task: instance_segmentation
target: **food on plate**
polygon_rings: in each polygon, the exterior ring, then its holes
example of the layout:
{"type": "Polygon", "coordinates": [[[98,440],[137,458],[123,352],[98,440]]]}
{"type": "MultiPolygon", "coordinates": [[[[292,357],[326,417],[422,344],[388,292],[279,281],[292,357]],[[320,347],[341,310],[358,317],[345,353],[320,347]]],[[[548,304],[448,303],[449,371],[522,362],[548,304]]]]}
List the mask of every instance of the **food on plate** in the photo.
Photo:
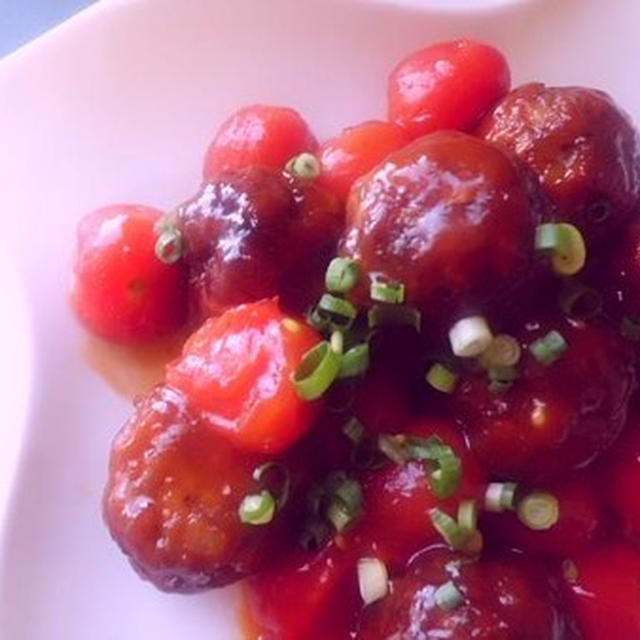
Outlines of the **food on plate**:
{"type": "Polygon", "coordinates": [[[151,391],[135,399],[134,413],[113,441],[103,508],[108,530],[140,576],[167,592],[195,592],[243,581],[250,640],[423,640],[439,638],[494,640],[630,640],[640,638],[640,408],[636,396],[640,330],[640,220],[640,157],[635,129],[609,96],[593,89],[529,84],[511,90],[508,64],[497,49],[471,40],[454,40],[416,51],[398,64],[389,79],[389,121],[366,120],[318,144],[302,117],[292,109],[259,105],[239,109],[221,127],[206,154],[203,184],[193,197],[165,212],[134,205],[109,206],[85,217],[79,227],[72,299],[79,320],[94,334],[142,351],[191,334],[151,391]]]}

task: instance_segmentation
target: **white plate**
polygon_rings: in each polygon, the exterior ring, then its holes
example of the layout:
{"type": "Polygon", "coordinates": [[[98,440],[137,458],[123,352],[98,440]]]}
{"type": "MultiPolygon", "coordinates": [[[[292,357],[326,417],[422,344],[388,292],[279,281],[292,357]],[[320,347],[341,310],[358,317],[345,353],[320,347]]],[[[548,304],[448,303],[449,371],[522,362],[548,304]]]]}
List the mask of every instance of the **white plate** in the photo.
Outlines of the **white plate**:
{"type": "Polygon", "coordinates": [[[1,252],[3,356],[0,378],[0,632],[1,640],[170,640],[234,640],[237,636],[232,592],[183,597],[162,595],[137,578],[107,536],[99,511],[109,440],[130,409],[85,363],[81,355],[82,336],[67,308],[65,295],[75,222],[85,212],[104,203],[133,200],[166,208],[190,195],[197,186],[203,149],[219,121],[235,107],[254,100],[298,106],[322,137],[348,123],[383,115],[386,73],[399,56],[430,41],[465,34],[492,41],[509,55],[516,81],[540,78],[552,83],[597,85],[609,91],[640,121],[640,86],[638,79],[640,4],[635,0],[491,0],[406,0],[404,9],[391,1],[241,0],[132,0],[103,2],[0,63],[0,199],[3,227],[1,252]]]}

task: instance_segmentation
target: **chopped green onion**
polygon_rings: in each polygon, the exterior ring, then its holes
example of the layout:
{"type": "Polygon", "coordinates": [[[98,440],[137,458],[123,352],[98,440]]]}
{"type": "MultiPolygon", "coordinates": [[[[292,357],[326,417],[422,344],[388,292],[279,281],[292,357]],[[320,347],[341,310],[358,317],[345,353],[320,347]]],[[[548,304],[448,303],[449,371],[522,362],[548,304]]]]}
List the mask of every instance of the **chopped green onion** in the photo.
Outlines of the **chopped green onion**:
{"type": "Polygon", "coordinates": [[[518,517],[523,524],[533,530],[546,530],[551,528],[558,522],[560,515],[559,504],[557,499],[553,494],[547,493],[532,493],[521,500],[517,509],[518,517]]]}
{"type": "Polygon", "coordinates": [[[254,469],[252,476],[256,482],[260,482],[271,473],[275,472],[275,474],[280,476],[280,488],[276,501],[278,508],[282,508],[287,502],[289,497],[291,481],[288,469],[279,462],[269,461],[254,469]]]}
{"type": "Polygon", "coordinates": [[[364,426],[356,417],[352,417],[342,428],[342,431],[356,446],[362,443],[366,435],[366,431],[364,426]]]}
{"type": "Polygon", "coordinates": [[[244,497],[239,507],[238,514],[242,523],[253,525],[262,525],[270,523],[273,519],[276,509],[276,503],[273,497],[269,491],[264,490],[257,494],[251,494],[244,497]]]}
{"type": "Polygon", "coordinates": [[[581,233],[576,227],[568,223],[545,223],[537,227],[535,246],[538,251],[550,254],[552,266],[555,272],[560,275],[567,276],[576,274],[583,268],[586,261],[586,247],[581,233]]]}
{"type": "Polygon", "coordinates": [[[461,549],[461,551],[468,555],[480,555],[482,551],[484,544],[484,540],[482,534],[480,530],[476,529],[469,538],[465,545],[461,549]]]}
{"type": "Polygon", "coordinates": [[[514,337],[504,334],[499,334],[493,338],[488,346],[479,358],[479,362],[485,369],[490,370],[495,368],[512,367],[516,365],[520,359],[521,355],[521,348],[519,343],[514,337]]]}
{"type": "Polygon", "coordinates": [[[360,277],[360,268],[358,262],[352,259],[335,257],[330,263],[325,274],[325,284],[328,291],[332,293],[346,293],[355,287],[360,277]]]}
{"type": "Polygon", "coordinates": [[[403,304],[405,297],[405,287],[403,283],[372,282],[370,289],[370,296],[372,300],[392,304],[403,304]]]}
{"type": "Polygon", "coordinates": [[[286,164],[284,169],[293,176],[306,180],[311,180],[317,178],[321,172],[321,166],[319,161],[313,153],[305,152],[291,158],[286,164]]]}
{"type": "Polygon", "coordinates": [[[455,355],[459,357],[477,357],[489,346],[493,339],[491,331],[485,318],[481,316],[471,316],[460,319],[453,325],[449,331],[449,338],[452,350],[455,355]]]}
{"type": "Polygon", "coordinates": [[[455,519],[445,512],[436,507],[429,510],[429,516],[434,527],[452,549],[457,550],[462,549],[469,540],[469,532],[461,527],[459,525],[455,519]]]}
{"type": "Polygon", "coordinates": [[[427,373],[426,378],[428,384],[438,391],[449,394],[454,392],[457,382],[458,376],[443,365],[439,363],[434,363],[427,373]]]}
{"type": "Polygon", "coordinates": [[[448,581],[436,589],[434,593],[434,600],[437,606],[444,611],[451,611],[455,609],[463,603],[464,599],[463,595],[452,581],[448,581]]]}
{"type": "Polygon", "coordinates": [[[348,350],[343,356],[338,377],[341,378],[347,378],[359,376],[366,372],[369,367],[370,361],[370,348],[368,343],[364,343],[355,346],[348,350]]]}
{"type": "Polygon", "coordinates": [[[498,513],[515,509],[516,494],[518,487],[517,483],[505,482],[507,483],[498,482],[494,482],[489,484],[486,490],[484,499],[485,503],[485,509],[490,512],[498,513]]]}
{"type": "Polygon", "coordinates": [[[352,303],[342,298],[327,293],[322,296],[318,304],[317,309],[320,316],[324,316],[329,320],[330,324],[342,329],[349,329],[353,323],[357,315],[357,310],[352,303]]]}
{"type": "Polygon", "coordinates": [[[358,561],[357,568],[358,583],[360,594],[365,606],[370,604],[383,598],[387,595],[389,587],[388,572],[385,564],[380,560],[376,558],[362,558],[358,561]]]}
{"type": "Polygon", "coordinates": [[[475,500],[466,499],[460,502],[458,509],[458,516],[457,514],[458,525],[463,529],[471,533],[475,532],[477,528],[478,514],[478,508],[475,500]]]}
{"type": "Polygon", "coordinates": [[[312,307],[308,312],[306,318],[308,324],[309,324],[318,331],[322,332],[328,329],[330,325],[330,320],[324,315],[319,311],[317,307],[312,307]]]}
{"type": "Polygon", "coordinates": [[[623,337],[631,341],[640,341],[640,321],[634,318],[628,316],[624,316],[621,322],[620,328],[620,332],[623,337]]]}
{"type": "Polygon", "coordinates": [[[357,480],[348,477],[342,472],[334,472],[328,478],[326,484],[326,488],[329,500],[325,513],[326,517],[338,532],[342,531],[360,516],[362,511],[363,497],[362,487],[357,480]]]}
{"type": "Polygon", "coordinates": [[[330,347],[333,352],[342,356],[344,345],[344,334],[340,331],[337,330],[331,333],[330,340],[330,347]]]}
{"type": "Polygon", "coordinates": [[[368,324],[369,328],[374,329],[381,327],[400,326],[410,326],[420,333],[421,327],[421,315],[419,311],[412,307],[404,305],[375,305],[368,310],[368,324]]]}
{"type": "Polygon", "coordinates": [[[459,457],[451,452],[450,454],[442,455],[435,460],[437,468],[432,471],[430,475],[430,481],[431,489],[438,498],[444,499],[454,494],[458,489],[461,477],[461,463],[459,457]]]}
{"type": "Polygon", "coordinates": [[[301,547],[307,551],[318,551],[331,538],[331,531],[329,526],[325,521],[316,519],[306,522],[299,541],[301,547]]]}
{"type": "Polygon", "coordinates": [[[380,435],[378,438],[378,447],[380,451],[396,464],[401,465],[408,461],[410,459],[406,450],[406,437],[401,435],[380,435]]]}
{"type": "Polygon", "coordinates": [[[183,256],[183,243],[182,236],[179,230],[174,227],[163,231],[158,238],[155,245],[155,256],[161,261],[166,264],[174,264],[183,256]]]}
{"type": "Polygon", "coordinates": [[[344,530],[356,519],[358,514],[355,514],[348,510],[342,502],[335,500],[330,502],[328,506],[325,514],[327,518],[332,524],[336,531],[340,532],[344,530]]]}
{"type": "Polygon", "coordinates": [[[543,337],[536,340],[529,347],[530,351],[539,362],[545,365],[550,365],[558,359],[566,350],[568,345],[562,334],[555,330],[552,330],[543,337]]]}
{"type": "Polygon", "coordinates": [[[581,319],[589,319],[598,315],[602,310],[603,301],[602,296],[599,292],[592,288],[578,283],[573,283],[564,289],[560,297],[560,307],[564,314],[572,318],[581,319]]]}
{"type": "Polygon", "coordinates": [[[336,379],[340,368],[341,354],[335,351],[327,341],[323,341],[307,352],[296,370],[292,376],[292,381],[296,388],[298,395],[306,400],[314,400],[322,396],[336,379]]]}

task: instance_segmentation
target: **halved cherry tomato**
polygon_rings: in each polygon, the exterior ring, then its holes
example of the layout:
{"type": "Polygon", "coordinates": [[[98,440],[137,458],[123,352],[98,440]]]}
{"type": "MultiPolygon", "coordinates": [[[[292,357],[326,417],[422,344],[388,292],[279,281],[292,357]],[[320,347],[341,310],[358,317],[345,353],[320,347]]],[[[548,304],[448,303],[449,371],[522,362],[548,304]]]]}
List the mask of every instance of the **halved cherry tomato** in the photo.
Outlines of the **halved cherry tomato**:
{"type": "Polygon", "coordinates": [[[319,182],[345,201],[352,184],[360,177],[369,171],[389,154],[407,144],[410,139],[406,132],[395,124],[379,121],[369,121],[358,125],[344,129],[340,135],[325,142],[319,149],[319,154],[322,170],[319,182]]]}
{"type": "Polygon", "coordinates": [[[441,129],[471,130],[479,121],[510,88],[510,71],[504,56],[493,47],[466,38],[433,45],[410,54],[397,65],[390,75],[388,91],[389,119],[405,128],[413,138],[441,129]]]}
{"type": "Polygon", "coordinates": [[[320,341],[320,337],[311,327],[284,314],[274,298],[232,308],[218,318],[209,319],[185,344],[182,357],[167,367],[167,383],[185,393],[194,409],[199,410],[212,428],[218,431],[242,450],[267,453],[283,452],[297,441],[312,425],[320,407],[320,402],[308,402],[299,397],[290,378],[306,352],[320,341]]]}
{"type": "Polygon", "coordinates": [[[176,331],[187,319],[186,268],[181,261],[169,265],[162,262],[155,254],[157,235],[154,226],[164,216],[162,212],[150,207],[128,204],[104,207],[85,216],[78,226],[76,251],[72,289],[72,304],[79,319],[92,333],[107,339],[122,342],[141,342],[159,338],[176,331]]]}
{"type": "Polygon", "coordinates": [[[205,180],[213,180],[224,170],[245,168],[254,165],[261,165],[276,169],[282,169],[288,160],[299,153],[316,150],[317,142],[307,124],[298,112],[290,108],[258,104],[243,107],[230,116],[221,126],[206,153],[204,161],[203,174],[205,180]]]}

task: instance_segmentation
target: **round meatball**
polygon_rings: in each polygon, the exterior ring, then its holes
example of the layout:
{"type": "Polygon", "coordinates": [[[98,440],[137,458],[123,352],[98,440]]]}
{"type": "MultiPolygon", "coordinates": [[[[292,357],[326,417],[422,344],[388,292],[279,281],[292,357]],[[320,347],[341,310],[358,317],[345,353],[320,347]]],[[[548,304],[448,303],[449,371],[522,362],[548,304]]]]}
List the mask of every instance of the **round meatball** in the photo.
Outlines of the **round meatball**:
{"type": "Polygon", "coordinates": [[[411,562],[405,575],[393,581],[393,590],[384,599],[365,609],[357,640],[443,638],[487,640],[568,640],[567,621],[550,580],[539,566],[515,555],[472,561],[443,549],[435,548],[422,553],[411,562]],[[451,581],[463,599],[458,605],[448,609],[438,606],[436,599],[436,589],[451,581]]]}
{"type": "Polygon", "coordinates": [[[322,291],[324,270],[331,257],[335,254],[337,241],[344,224],[344,216],[336,198],[309,181],[295,180],[275,170],[254,166],[248,168],[224,172],[214,181],[205,183],[198,194],[179,208],[177,224],[183,235],[185,257],[190,269],[190,280],[196,308],[201,316],[217,315],[231,306],[281,294],[285,305],[301,310],[322,291]]]}
{"type": "Polygon", "coordinates": [[[519,364],[519,376],[511,388],[502,393],[492,392],[486,375],[468,376],[459,387],[457,395],[471,448],[490,471],[508,479],[539,480],[588,465],[617,438],[625,423],[629,399],[635,387],[632,351],[618,333],[601,323],[589,325],[569,320],[560,315],[544,315],[536,317],[532,314],[515,334],[523,348],[523,356],[519,364]],[[558,331],[567,343],[567,349],[551,365],[538,362],[531,349],[531,345],[552,331],[558,331]]]}
{"type": "Polygon", "coordinates": [[[497,299],[524,280],[532,263],[534,230],[539,218],[530,186],[523,174],[507,155],[496,147],[462,133],[443,131],[426,136],[393,154],[355,185],[350,196],[343,253],[360,260],[364,270],[373,279],[404,282],[408,301],[429,314],[449,315],[461,312],[476,304],[497,299]]]}
{"type": "Polygon", "coordinates": [[[294,544],[288,539],[286,516],[278,513],[271,523],[259,526],[242,523],[237,512],[244,495],[258,493],[261,488],[252,477],[253,469],[264,461],[237,452],[193,413],[181,393],[167,386],[160,386],[139,404],[136,413],[115,438],[112,448],[108,480],[104,498],[104,515],[111,534],[140,574],[162,590],[191,592],[229,584],[264,567],[282,544],[294,544]]]}
{"type": "Polygon", "coordinates": [[[576,87],[547,87],[543,84],[535,83],[522,86],[508,94],[479,127],[479,135],[513,153],[528,165],[538,177],[553,206],[549,212],[549,219],[572,222],[591,240],[600,239],[630,219],[640,204],[640,148],[637,134],[628,118],[604,92],[576,87]]]}

